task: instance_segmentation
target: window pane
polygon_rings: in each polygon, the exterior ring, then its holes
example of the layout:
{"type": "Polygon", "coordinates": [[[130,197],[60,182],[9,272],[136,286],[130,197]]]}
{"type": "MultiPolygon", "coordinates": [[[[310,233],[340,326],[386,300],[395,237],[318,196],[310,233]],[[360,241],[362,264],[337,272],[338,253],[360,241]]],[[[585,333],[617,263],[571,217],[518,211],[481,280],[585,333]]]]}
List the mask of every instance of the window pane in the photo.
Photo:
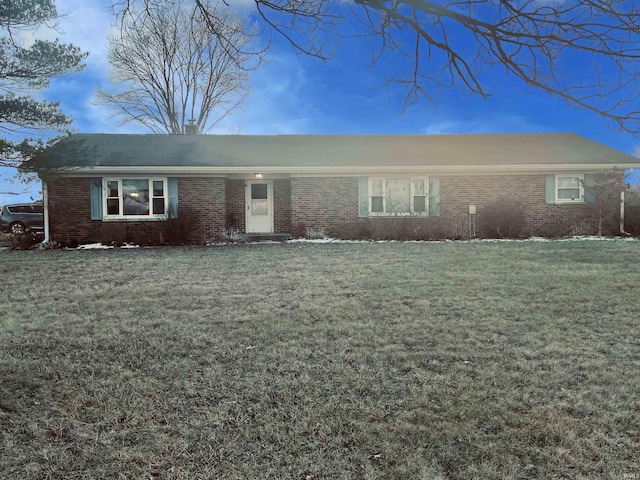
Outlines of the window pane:
{"type": "Polygon", "coordinates": [[[261,216],[268,215],[268,209],[267,200],[252,200],[251,205],[252,206],[251,210],[251,214],[254,216],[261,216]]]}
{"type": "Polygon", "coordinates": [[[559,176],[561,177],[557,177],[558,183],[558,188],[579,188],[580,182],[580,178],[578,177],[571,177],[559,176]]]}
{"type": "Polygon", "coordinates": [[[110,197],[118,197],[118,182],[116,181],[108,181],[107,184],[107,196],[110,197]]]}
{"type": "Polygon", "coordinates": [[[558,199],[563,200],[576,200],[580,198],[580,192],[579,188],[572,189],[570,188],[566,188],[564,189],[559,189],[558,192],[558,199]]]}
{"type": "Polygon", "coordinates": [[[161,215],[165,213],[164,209],[165,205],[164,198],[154,198],[153,201],[153,214],[157,214],[161,215]]]}
{"type": "Polygon", "coordinates": [[[267,184],[251,184],[251,199],[256,200],[266,200],[267,198],[267,184]]]}
{"type": "Polygon", "coordinates": [[[413,192],[415,196],[424,196],[425,194],[425,183],[424,179],[414,179],[413,182],[414,192],[413,192]]]}
{"type": "Polygon", "coordinates": [[[376,197],[371,197],[371,203],[372,213],[383,213],[383,197],[381,196],[374,196],[376,197]]]}
{"type": "Polygon", "coordinates": [[[156,197],[161,197],[164,195],[164,191],[163,186],[164,182],[162,181],[153,181],[153,196],[156,197]]]}
{"type": "Polygon", "coordinates": [[[414,196],[414,212],[417,213],[424,213],[426,210],[426,197],[424,196],[414,196]]]}
{"type": "Polygon", "coordinates": [[[371,195],[374,196],[382,196],[383,194],[382,181],[381,179],[379,180],[372,180],[371,185],[372,190],[371,195]]]}
{"type": "Polygon", "coordinates": [[[149,181],[145,179],[126,179],[122,181],[123,197],[123,215],[149,215],[149,181]]]}
{"type": "Polygon", "coordinates": [[[391,178],[387,180],[387,198],[386,213],[410,213],[410,178],[391,178]]]}
{"type": "Polygon", "coordinates": [[[118,215],[119,213],[119,199],[115,198],[116,199],[107,199],[107,214],[112,215],[118,215]]]}

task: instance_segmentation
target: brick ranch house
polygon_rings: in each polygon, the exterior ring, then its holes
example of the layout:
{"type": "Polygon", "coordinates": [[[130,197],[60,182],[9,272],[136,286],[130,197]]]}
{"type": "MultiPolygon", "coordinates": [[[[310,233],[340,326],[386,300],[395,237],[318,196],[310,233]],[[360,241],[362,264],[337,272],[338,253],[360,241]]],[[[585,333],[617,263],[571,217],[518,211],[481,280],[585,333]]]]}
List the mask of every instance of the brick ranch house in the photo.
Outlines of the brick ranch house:
{"type": "MultiPolygon", "coordinates": [[[[220,135],[151,135],[75,134],[57,145],[78,143],[91,154],[82,163],[56,149],[49,162],[56,175],[43,176],[49,238],[62,242],[131,241],[142,243],[162,243],[169,219],[189,218],[189,240],[198,243],[223,236],[229,232],[301,234],[308,227],[336,237],[361,236],[363,228],[418,228],[432,222],[457,226],[469,234],[483,231],[483,212],[496,201],[520,203],[524,208],[525,235],[547,235],[554,232],[591,234],[597,232],[597,218],[592,204],[593,196],[585,186],[594,172],[615,167],[621,171],[640,166],[640,159],[572,133],[546,134],[404,135],[293,135],[271,136],[220,135]]],[[[620,234],[620,202],[608,202],[603,213],[605,235],[620,234]]]]}

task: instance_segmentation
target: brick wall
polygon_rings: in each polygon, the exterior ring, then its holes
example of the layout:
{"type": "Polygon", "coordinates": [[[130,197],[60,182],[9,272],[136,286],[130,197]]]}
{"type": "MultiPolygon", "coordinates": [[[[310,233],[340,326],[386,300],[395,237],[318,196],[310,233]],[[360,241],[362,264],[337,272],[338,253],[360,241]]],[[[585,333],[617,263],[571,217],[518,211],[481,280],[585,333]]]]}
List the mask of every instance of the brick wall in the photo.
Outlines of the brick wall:
{"type": "Polygon", "coordinates": [[[288,179],[275,179],[273,182],[274,208],[274,229],[276,233],[292,233],[291,216],[291,181],[288,179]]]}
{"type": "MultiPolygon", "coordinates": [[[[67,244],[76,242],[85,243],[98,241],[107,242],[134,242],[140,244],[157,244],[163,241],[167,225],[161,221],[113,221],[91,220],[90,178],[61,178],[48,184],[50,234],[52,239],[67,244]]],[[[226,221],[225,178],[203,178],[190,177],[178,179],[179,209],[178,219],[190,219],[190,241],[200,243],[220,235],[225,231],[226,221]]]]}
{"type": "Polygon", "coordinates": [[[191,239],[195,243],[201,243],[219,237],[224,234],[227,223],[226,192],[226,178],[196,177],[186,177],[178,179],[179,212],[189,212],[195,216],[195,222],[191,239]]]}
{"type": "MultiPolygon", "coordinates": [[[[468,207],[473,204],[477,206],[476,232],[481,232],[483,227],[483,211],[498,197],[511,198],[521,203],[525,210],[525,235],[597,234],[598,215],[594,204],[580,204],[548,205],[545,200],[545,175],[498,176],[440,176],[440,207],[442,220],[452,219],[468,224],[468,207]]],[[[350,237],[361,234],[362,220],[358,218],[358,178],[327,178],[316,177],[312,178],[291,178],[292,227],[295,233],[301,234],[303,227],[322,228],[330,235],[350,237]]],[[[619,233],[619,205],[614,202],[604,208],[603,234],[610,235],[619,233]]],[[[368,218],[368,228],[377,223],[389,222],[388,218],[368,218]]],[[[394,222],[406,222],[409,228],[415,222],[415,218],[394,218],[394,222]]]]}
{"type": "MultiPolygon", "coordinates": [[[[440,219],[451,219],[468,222],[468,205],[477,206],[476,231],[482,232],[483,210],[498,197],[508,197],[520,202],[525,208],[526,235],[597,234],[598,215],[594,204],[549,205],[545,203],[545,175],[516,175],[512,176],[440,176],[440,219]]],[[[357,236],[364,222],[358,216],[358,177],[297,177],[290,179],[274,179],[275,231],[302,234],[305,227],[324,229],[327,234],[335,236],[357,236]]],[[[90,178],[62,178],[48,185],[50,216],[50,227],[52,239],[65,243],[77,242],[82,243],[97,241],[110,242],[161,243],[166,226],[163,222],[151,221],[135,222],[90,220],[90,178]]],[[[179,177],[179,218],[191,217],[191,242],[200,243],[219,236],[231,227],[245,232],[245,215],[244,180],[204,177],[179,177]],[[239,218],[233,222],[232,213],[237,213],[239,218]]],[[[604,206],[603,234],[618,234],[619,206],[615,203],[604,206]]],[[[369,225],[390,220],[369,218],[369,225]]],[[[405,219],[408,224],[416,219],[405,219]]],[[[395,218],[396,222],[406,221],[395,218]]]]}
{"type": "Polygon", "coordinates": [[[227,216],[227,228],[236,230],[240,232],[246,232],[245,223],[245,180],[227,179],[226,184],[226,192],[227,196],[226,200],[227,216]]]}
{"type": "Polygon", "coordinates": [[[324,229],[325,233],[335,236],[343,236],[345,229],[350,229],[352,224],[358,220],[358,177],[334,177],[330,178],[314,177],[296,177],[291,179],[291,225],[294,233],[298,235],[304,232],[304,227],[310,227],[316,229],[324,229]]]}
{"type": "MultiPolygon", "coordinates": [[[[597,234],[598,219],[597,212],[594,204],[547,204],[545,196],[545,175],[515,175],[511,176],[468,176],[440,177],[440,196],[441,216],[468,219],[468,205],[477,205],[476,232],[482,232],[483,210],[500,197],[514,200],[522,205],[525,211],[525,232],[529,235],[538,235],[597,234]]],[[[615,203],[606,206],[604,211],[603,234],[619,234],[619,205],[615,203]]]]}

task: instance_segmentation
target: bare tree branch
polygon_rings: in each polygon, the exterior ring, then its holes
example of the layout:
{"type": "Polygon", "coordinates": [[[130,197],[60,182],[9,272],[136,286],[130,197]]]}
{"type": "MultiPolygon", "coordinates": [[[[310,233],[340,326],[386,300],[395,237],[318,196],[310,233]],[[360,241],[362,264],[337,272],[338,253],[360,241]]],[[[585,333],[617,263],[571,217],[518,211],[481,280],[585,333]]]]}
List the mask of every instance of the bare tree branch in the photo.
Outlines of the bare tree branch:
{"type": "MultiPolygon", "coordinates": [[[[484,81],[483,72],[499,67],[528,85],[564,99],[571,106],[596,112],[623,130],[640,134],[640,108],[636,107],[640,91],[640,2],[622,0],[356,0],[352,3],[336,0],[254,0],[256,10],[265,25],[288,40],[296,51],[326,60],[334,55],[341,39],[366,35],[377,39],[379,47],[371,59],[374,64],[387,52],[398,53],[406,59],[406,67],[388,79],[387,85],[399,84],[407,88],[405,107],[422,99],[434,102],[432,93],[439,88],[457,86],[484,97],[492,95],[484,81]]],[[[201,0],[191,0],[206,20],[210,33],[218,39],[226,53],[232,57],[242,50],[227,35],[218,16],[219,11],[205,7],[201,0]]],[[[135,2],[150,7],[158,0],[121,0],[116,3],[121,12],[130,9],[135,2]]],[[[234,2],[223,2],[231,9],[234,2]]]]}
{"type": "Polygon", "coordinates": [[[261,61],[251,49],[256,30],[250,23],[225,9],[221,11],[213,4],[199,0],[196,5],[189,6],[182,0],[167,2],[148,2],[139,10],[129,7],[121,14],[118,33],[110,39],[108,58],[111,66],[110,75],[117,90],[104,89],[98,90],[96,103],[112,106],[114,116],[124,123],[134,122],[158,133],[185,134],[185,124],[192,121],[199,134],[208,131],[241,104],[247,94],[248,71],[261,61]],[[219,20],[217,27],[221,35],[226,39],[224,44],[211,34],[209,20],[201,14],[201,8],[206,8],[207,14],[219,20]],[[235,48],[230,56],[229,45],[235,48]]]}

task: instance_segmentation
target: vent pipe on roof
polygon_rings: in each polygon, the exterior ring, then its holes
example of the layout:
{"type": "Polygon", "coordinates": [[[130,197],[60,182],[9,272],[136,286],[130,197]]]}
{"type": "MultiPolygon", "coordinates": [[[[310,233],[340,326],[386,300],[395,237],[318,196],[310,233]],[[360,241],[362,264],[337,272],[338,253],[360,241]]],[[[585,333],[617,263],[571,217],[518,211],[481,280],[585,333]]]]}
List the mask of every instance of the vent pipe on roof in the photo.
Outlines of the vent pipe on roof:
{"type": "Polygon", "coordinates": [[[189,123],[184,125],[184,134],[189,135],[194,135],[198,134],[198,126],[194,123],[196,119],[189,119],[188,121],[189,123]]]}

